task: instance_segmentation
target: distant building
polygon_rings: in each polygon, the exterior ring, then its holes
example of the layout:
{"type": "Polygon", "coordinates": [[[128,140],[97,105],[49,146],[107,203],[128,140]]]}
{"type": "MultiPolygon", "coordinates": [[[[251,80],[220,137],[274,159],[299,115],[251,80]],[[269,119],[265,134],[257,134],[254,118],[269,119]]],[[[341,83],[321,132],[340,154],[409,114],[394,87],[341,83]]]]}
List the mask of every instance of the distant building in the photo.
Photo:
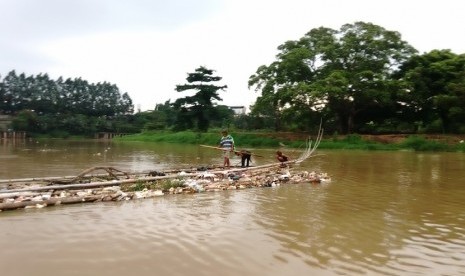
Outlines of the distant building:
{"type": "Polygon", "coordinates": [[[245,115],[246,113],[246,107],[244,106],[228,106],[229,109],[233,111],[235,115],[245,115]]]}

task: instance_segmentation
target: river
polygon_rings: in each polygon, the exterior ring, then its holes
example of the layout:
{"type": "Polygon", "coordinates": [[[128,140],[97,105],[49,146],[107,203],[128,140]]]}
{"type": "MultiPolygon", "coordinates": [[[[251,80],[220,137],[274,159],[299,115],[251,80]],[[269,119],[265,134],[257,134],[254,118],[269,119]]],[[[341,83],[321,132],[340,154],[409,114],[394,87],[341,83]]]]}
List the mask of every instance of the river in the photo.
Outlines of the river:
{"type": "MultiPolygon", "coordinates": [[[[162,197],[122,202],[92,203],[0,212],[0,272],[4,275],[204,275],[465,275],[465,153],[422,153],[403,151],[388,152],[370,151],[317,150],[315,155],[300,165],[299,170],[327,172],[333,180],[329,183],[316,185],[306,183],[264,188],[182,195],[167,195],[162,197]]],[[[117,143],[109,141],[2,141],[0,145],[0,179],[51,176],[75,175],[91,166],[111,166],[128,172],[222,164],[218,151],[197,146],[147,143],[117,143]]],[[[254,166],[274,161],[273,149],[255,149],[254,152],[265,157],[252,159],[254,166]]],[[[285,153],[295,158],[300,150],[284,149],[285,153]]],[[[237,164],[240,160],[233,158],[232,163],[237,164]]]]}

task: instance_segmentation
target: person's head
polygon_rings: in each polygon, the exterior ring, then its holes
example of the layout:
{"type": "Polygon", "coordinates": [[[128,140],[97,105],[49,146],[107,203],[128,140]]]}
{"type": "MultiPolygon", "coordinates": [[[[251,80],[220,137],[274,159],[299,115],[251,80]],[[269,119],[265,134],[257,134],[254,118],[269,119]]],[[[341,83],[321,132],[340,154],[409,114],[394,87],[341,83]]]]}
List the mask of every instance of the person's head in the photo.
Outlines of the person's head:
{"type": "Polygon", "coordinates": [[[277,151],[276,153],[279,157],[280,155],[281,157],[282,153],[281,151],[277,151]]]}
{"type": "Polygon", "coordinates": [[[228,134],[228,130],[227,129],[223,129],[221,132],[223,136],[229,135],[228,134]]]}

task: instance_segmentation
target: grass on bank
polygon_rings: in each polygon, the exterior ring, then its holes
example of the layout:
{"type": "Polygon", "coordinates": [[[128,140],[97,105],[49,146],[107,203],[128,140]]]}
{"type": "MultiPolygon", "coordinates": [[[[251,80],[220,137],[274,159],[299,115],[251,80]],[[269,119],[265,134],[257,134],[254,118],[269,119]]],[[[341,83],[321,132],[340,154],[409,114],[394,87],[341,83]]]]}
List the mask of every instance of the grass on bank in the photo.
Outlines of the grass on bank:
{"type": "MultiPolygon", "coordinates": [[[[346,149],[369,150],[403,150],[426,151],[454,151],[465,152],[465,143],[462,141],[458,143],[452,143],[445,141],[430,140],[423,137],[413,135],[407,137],[399,142],[384,143],[365,139],[360,135],[355,134],[346,136],[332,136],[324,137],[319,146],[319,149],[346,149]]],[[[186,144],[193,144],[218,145],[221,136],[219,132],[213,132],[201,133],[190,131],[177,132],[161,131],[154,131],[114,138],[117,141],[132,141],[155,142],[186,144]]],[[[254,133],[250,132],[231,132],[232,135],[238,148],[245,148],[249,147],[258,148],[278,148],[284,145],[290,148],[304,148],[306,143],[304,135],[297,135],[292,139],[283,135],[282,137],[278,133],[268,132],[270,133],[258,132],[254,133]]]]}

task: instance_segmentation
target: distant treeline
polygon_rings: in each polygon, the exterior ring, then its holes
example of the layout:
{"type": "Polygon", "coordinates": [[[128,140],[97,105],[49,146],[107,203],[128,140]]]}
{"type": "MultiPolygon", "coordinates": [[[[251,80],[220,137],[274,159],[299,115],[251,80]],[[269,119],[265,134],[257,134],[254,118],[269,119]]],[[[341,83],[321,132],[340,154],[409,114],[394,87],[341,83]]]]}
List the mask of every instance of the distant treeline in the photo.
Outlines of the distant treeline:
{"type": "Polygon", "coordinates": [[[11,128],[15,130],[22,130],[36,134],[50,134],[54,136],[81,135],[91,135],[98,131],[114,131],[119,128],[123,131],[137,131],[120,119],[133,113],[133,102],[127,93],[121,94],[117,86],[106,82],[94,84],[80,78],[62,80],[61,76],[56,80],[51,79],[47,74],[40,74],[36,76],[27,76],[23,73],[17,75],[15,71],[11,71],[4,78],[0,78],[0,114],[14,115],[14,119],[11,128]]]}
{"type": "MultiPolygon", "coordinates": [[[[20,131],[27,131],[29,135],[36,135],[56,137],[67,137],[71,135],[93,137],[96,132],[136,133],[146,130],[172,129],[176,130],[193,129],[198,128],[192,118],[200,115],[212,115],[212,118],[206,118],[209,127],[221,127],[225,125],[230,125],[234,117],[234,112],[226,106],[209,104],[211,106],[199,105],[192,113],[186,106],[173,103],[157,104],[153,111],[134,113],[134,107],[131,99],[127,93],[121,93],[116,85],[105,82],[94,84],[78,78],[65,80],[61,77],[56,80],[51,79],[47,74],[43,74],[27,76],[23,73],[19,74],[12,70],[3,79],[0,75],[0,114],[10,115],[14,118],[9,129],[20,131]],[[212,111],[207,114],[206,110],[212,111]]],[[[185,97],[193,107],[190,97],[185,97]]]]}
{"type": "Polygon", "coordinates": [[[227,85],[214,85],[222,78],[212,75],[214,71],[201,66],[188,75],[186,84],[175,86],[178,93],[193,89],[197,94],[155,106],[154,110],[134,114],[132,101],[127,93],[121,94],[117,86],[106,82],[93,84],[81,79],[52,80],[45,74],[26,76],[12,71],[0,80],[0,114],[10,114],[15,116],[12,128],[38,134],[67,135],[89,135],[100,131],[133,133],[149,130],[193,130],[205,132],[210,128],[224,127],[248,130],[263,129],[281,131],[316,131],[322,121],[326,132],[343,134],[354,133],[465,133],[465,54],[456,54],[448,50],[435,50],[421,54],[401,38],[400,34],[370,23],[358,22],[344,25],[338,30],[322,27],[311,30],[298,40],[285,42],[279,46],[276,59],[269,64],[260,66],[250,78],[248,84],[259,95],[249,114],[235,115],[221,101],[218,92],[226,89],[227,85]]]}

